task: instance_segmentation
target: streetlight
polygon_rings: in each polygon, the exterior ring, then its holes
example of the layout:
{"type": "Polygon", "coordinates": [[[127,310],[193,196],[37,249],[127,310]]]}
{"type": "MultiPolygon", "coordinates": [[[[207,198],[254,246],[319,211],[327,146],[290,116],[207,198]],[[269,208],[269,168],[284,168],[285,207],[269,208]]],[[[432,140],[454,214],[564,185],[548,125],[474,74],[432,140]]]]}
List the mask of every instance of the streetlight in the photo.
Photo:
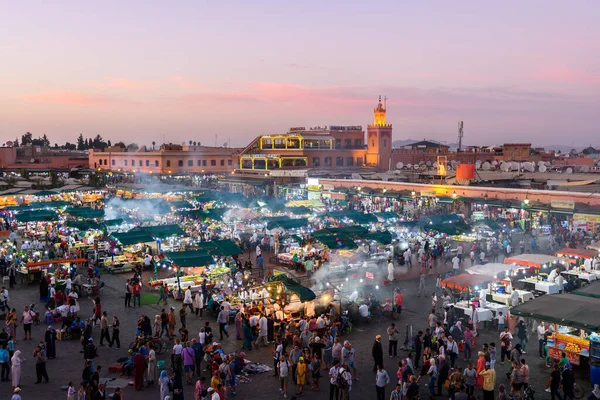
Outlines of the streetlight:
{"type": "Polygon", "coordinates": [[[529,205],[530,201],[527,197],[524,199],[524,204],[527,205],[529,205]]]}
{"type": "Polygon", "coordinates": [[[456,199],[457,195],[455,191],[454,191],[452,195],[453,199],[456,199]]]}

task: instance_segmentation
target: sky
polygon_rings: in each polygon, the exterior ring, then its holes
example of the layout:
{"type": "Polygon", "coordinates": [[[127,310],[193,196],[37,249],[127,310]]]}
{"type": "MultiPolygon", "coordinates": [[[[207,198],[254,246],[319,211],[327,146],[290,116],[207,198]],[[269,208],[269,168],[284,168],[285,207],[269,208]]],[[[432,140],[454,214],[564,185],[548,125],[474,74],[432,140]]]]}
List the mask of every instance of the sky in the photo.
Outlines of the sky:
{"type": "Polygon", "coordinates": [[[368,125],[379,95],[387,95],[388,121],[394,125],[394,139],[430,139],[451,143],[456,141],[457,121],[464,121],[465,143],[478,145],[528,141],[536,145],[600,145],[600,1],[458,1],[312,1],[161,1],[155,0],[101,1],[0,1],[0,145],[30,130],[35,136],[47,134],[51,142],[75,141],[79,133],[139,144],[198,141],[206,145],[244,146],[257,135],[283,133],[291,126],[368,125]]]}

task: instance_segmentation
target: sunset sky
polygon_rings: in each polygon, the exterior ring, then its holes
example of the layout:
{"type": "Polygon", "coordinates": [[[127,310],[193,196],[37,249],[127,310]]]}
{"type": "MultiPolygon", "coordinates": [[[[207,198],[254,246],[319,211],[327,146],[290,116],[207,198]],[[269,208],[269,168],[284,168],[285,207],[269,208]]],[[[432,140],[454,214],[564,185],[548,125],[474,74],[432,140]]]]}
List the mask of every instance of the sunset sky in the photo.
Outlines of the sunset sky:
{"type": "Polygon", "coordinates": [[[457,121],[465,121],[465,144],[493,144],[519,141],[543,145],[600,144],[600,1],[458,1],[264,1],[67,1],[0,1],[0,144],[30,130],[36,136],[46,133],[53,142],[73,141],[81,131],[87,138],[98,133],[107,139],[141,143],[196,140],[208,145],[222,144],[230,139],[233,146],[242,146],[259,134],[284,132],[290,126],[363,125],[370,123],[379,93],[388,97],[388,121],[394,125],[394,139],[430,139],[455,142],[457,121]]]}

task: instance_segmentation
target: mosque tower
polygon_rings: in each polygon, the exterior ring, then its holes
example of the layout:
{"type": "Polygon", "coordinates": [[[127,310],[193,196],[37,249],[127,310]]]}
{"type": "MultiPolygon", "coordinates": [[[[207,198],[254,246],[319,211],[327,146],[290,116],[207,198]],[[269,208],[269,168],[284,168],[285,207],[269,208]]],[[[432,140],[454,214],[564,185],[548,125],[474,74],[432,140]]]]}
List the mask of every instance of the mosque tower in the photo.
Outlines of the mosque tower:
{"type": "Polygon", "coordinates": [[[373,166],[379,170],[389,170],[392,145],[392,125],[386,123],[386,96],[383,104],[380,95],[378,104],[374,111],[374,117],[373,124],[368,124],[367,135],[367,148],[366,161],[369,166],[373,166]]]}

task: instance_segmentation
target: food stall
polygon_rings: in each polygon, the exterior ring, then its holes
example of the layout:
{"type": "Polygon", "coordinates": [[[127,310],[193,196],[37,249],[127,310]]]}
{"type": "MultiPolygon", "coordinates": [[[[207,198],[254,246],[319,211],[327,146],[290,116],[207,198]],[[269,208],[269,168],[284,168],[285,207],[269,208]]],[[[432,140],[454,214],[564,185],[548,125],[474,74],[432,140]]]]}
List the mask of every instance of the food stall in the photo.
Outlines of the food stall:
{"type": "Polygon", "coordinates": [[[477,317],[479,322],[490,321],[493,319],[493,315],[492,310],[480,307],[479,295],[483,289],[496,280],[493,276],[489,276],[465,273],[450,277],[441,281],[442,286],[453,291],[454,297],[456,299],[460,298],[461,300],[457,301],[453,304],[455,309],[460,310],[464,316],[471,319],[473,311],[472,304],[476,306],[477,317]],[[466,299],[462,299],[464,294],[466,299]]]}
{"type": "Polygon", "coordinates": [[[600,278],[600,271],[592,270],[592,260],[598,256],[598,251],[594,249],[563,248],[557,251],[555,255],[561,258],[566,264],[572,266],[565,271],[561,272],[562,275],[566,277],[590,283],[600,278]]]}
{"type": "MultiPolygon", "coordinates": [[[[35,282],[39,282],[43,275],[44,270],[47,274],[52,267],[52,271],[55,271],[56,266],[64,266],[66,264],[73,264],[86,263],[88,260],[84,258],[74,258],[72,259],[46,260],[37,262],[33,262],[25,264],[21,262],[21,266],[17,268],[17,272],[21,278],[21,282],[25,285],[35,282]]],[[[60,288],[61,282],[59,278],[56,282],[58,288],[60,288]]]]}
{"type": "Polygon", "coordinates": [[[566,353],[570,363],[574,365],[586,364],[590,354],[590,344],[589,339],[591,334],[600,332],[600,299],[572,294],[561,294],[554,296],[541,296],[533,301],[522,304],[511,309],[511,315],[534,319],[555,324],[554,333],[547,339],[549,358],[560,359],[562,351],[566,353]]]}

